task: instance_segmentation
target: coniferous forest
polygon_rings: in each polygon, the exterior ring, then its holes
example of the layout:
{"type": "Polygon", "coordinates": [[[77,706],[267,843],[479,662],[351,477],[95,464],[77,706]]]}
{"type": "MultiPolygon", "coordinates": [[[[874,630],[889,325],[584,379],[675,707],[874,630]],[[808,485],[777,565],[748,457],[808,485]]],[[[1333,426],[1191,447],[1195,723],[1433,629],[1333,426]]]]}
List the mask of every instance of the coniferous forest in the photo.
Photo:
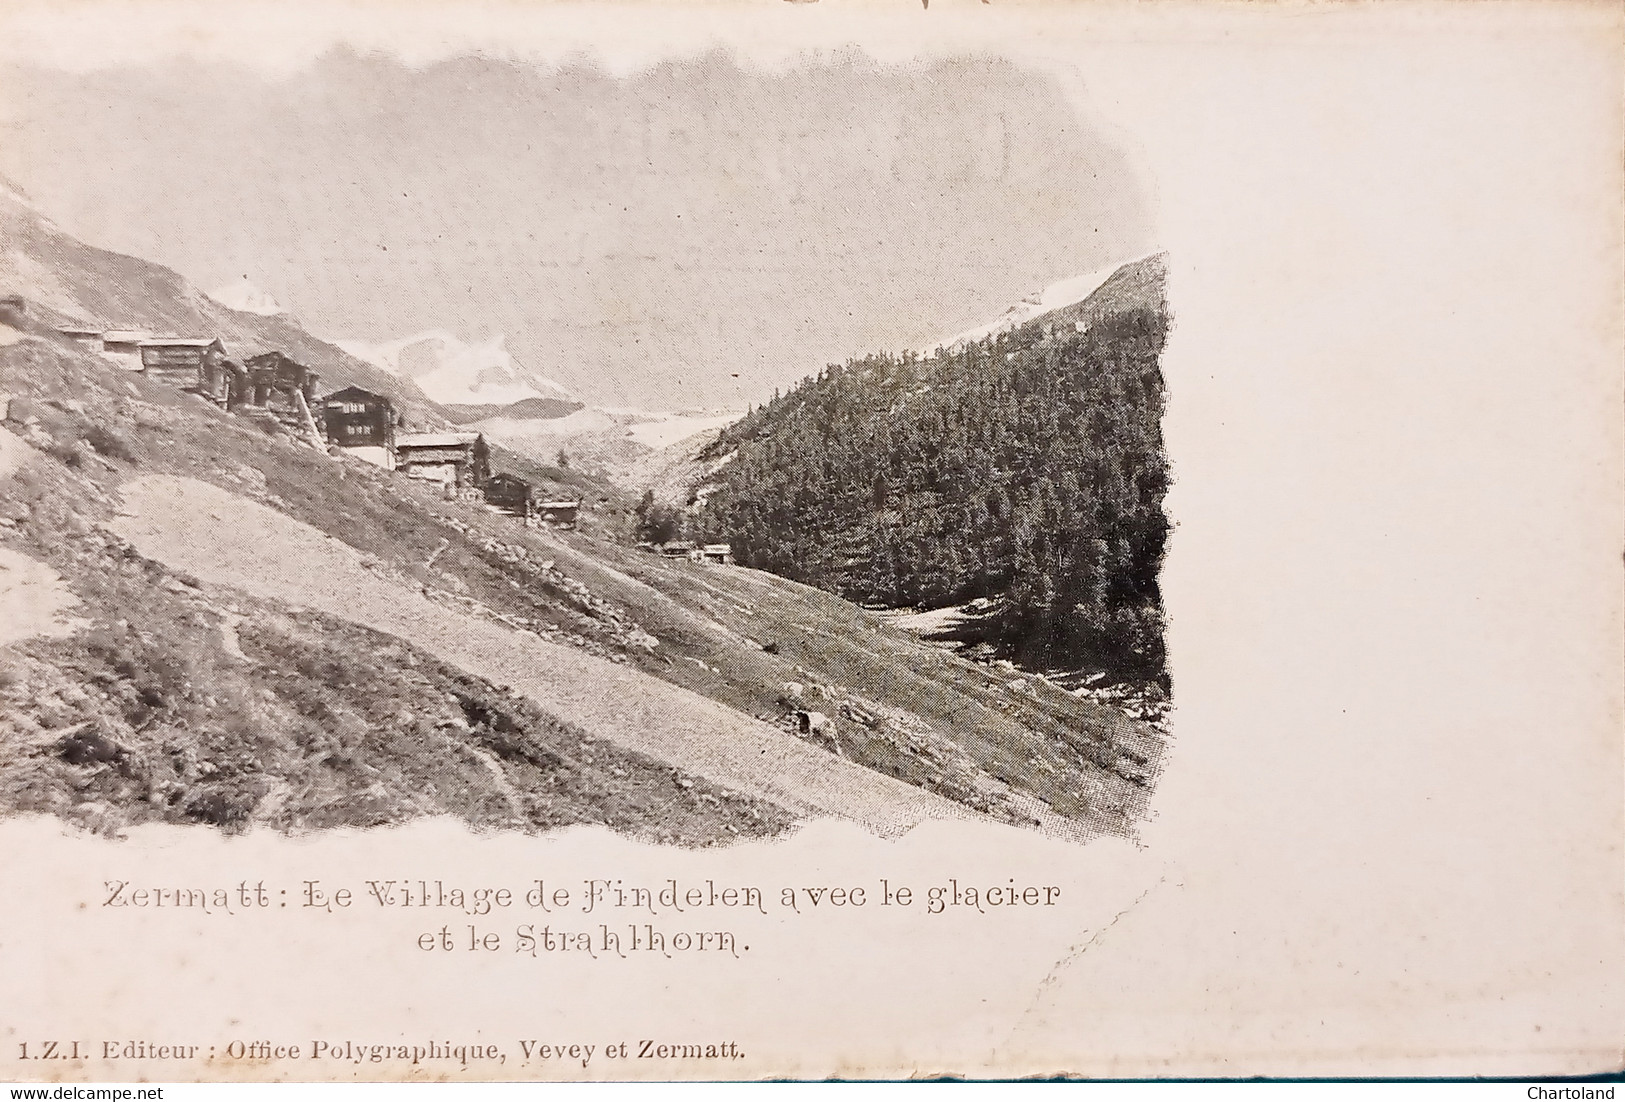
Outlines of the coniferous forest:
{"type": "Polygon", "coordinates": [[[1159,361],[1168,326],[1158,278],[1154,294],[1126,295],[1116,278],[1083,305],[931,357],[875,355],[828,368],[729,427],[710,450],[712,460],[732,455],[717,472],[694,519],[702,538],[730,541],[739,561],[870,604],[931,609],[990,597],[986,612],[961,629],[1028,665],[1096,668],[1125,679],[1167,681],[1158,573],[1169,528],[1162,504],[1170,479],[1161,436],[1164,390],[1159,361]]]}

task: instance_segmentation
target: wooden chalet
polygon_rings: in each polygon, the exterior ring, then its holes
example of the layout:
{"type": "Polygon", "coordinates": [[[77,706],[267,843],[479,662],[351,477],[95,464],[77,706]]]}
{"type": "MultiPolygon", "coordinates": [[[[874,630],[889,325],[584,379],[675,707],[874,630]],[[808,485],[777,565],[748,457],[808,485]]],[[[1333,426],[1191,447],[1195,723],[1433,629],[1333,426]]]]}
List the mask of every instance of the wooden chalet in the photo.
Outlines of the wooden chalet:
{"type": "Polygon", "coordinates": [[[565,529],[573,529],[577,524],[581,502],[577,500],[554,500],[535,503],[533,510],[538,522],[543,525],[565,529]]]}
{"type": "Polygon", "coordinates": [[[104,331],[101,335],[101,350],[112,358],[122,366],[132,370],[143,370],[142,343],[153,338],[152,333],[136,330],[121,330],[115,329],[104,331]]]}
{"type": "Polygon", "coordinates": [[[217,338],[195,337],[162,337],[138,341],[142,372],[150,378],[184,391],[198,394],[222,406],[227,406],[242,389],[242,368],[228,360],[223,343],[217,338]]]}
{"type": "Polygon", "coordinates": [[[396,466],[410,477],[438,482],[457,490],[483,488],[489,480],[489,448],[482,434],[473,432],[397,434],[395,442],[396,466]]]}
{"type": "Polygon", "coordinates": [[[697,550],[694,542],[683,540],[676,541],[669,541],[661,545],[659,549],[661,556],[671,558],[690,558],[697,550]]]}
{"type": "Polygon", "coordinates": [[[103,331],[100,327],[83,324],[69,324],[56,327],[56,332],[74,346],[86,351],[99,352],[103,350],[103,331]]]}
{"type": "Polygon", "coordinates": [[[271,351],[248,358],[245,362],[249,377],[251,404],[279,413],[302,414],[316,408],[316,393],[319,377],[316,371],[295,361],[280,351],[271,351]]]}
{"type": "Polygon", "coordinates": [[[265,412],[289,428],[303,434],[314,447],[325,449],[326,442],[317,419],[319,407],[315,397],[320,374],[279,351],[270,351],[246,359],[247,383],[242,404],[265,412]]]}
{"type": "Polygon", "coordinates": [[[700,553],[704,561],[715,564],[726,565],[733,564],[735,560],[732,553],[731,544],[723,543],[707,544],[700,548],[700,553]]]}
{"type": "Polygon", "coordinates": [[[531,487],[528,482],[510,473],[500,473],[490,477],[484,488],[486,504],[500,512],[523,519],[529,519],[532,514],[531,487]]]}
{"type": "Polygon", "coordinates": [[[326,442],[387,469],[393,469],[397,414],[390,398],[356,387],[348,387],[326,395],[319,403],[326,442]]]}

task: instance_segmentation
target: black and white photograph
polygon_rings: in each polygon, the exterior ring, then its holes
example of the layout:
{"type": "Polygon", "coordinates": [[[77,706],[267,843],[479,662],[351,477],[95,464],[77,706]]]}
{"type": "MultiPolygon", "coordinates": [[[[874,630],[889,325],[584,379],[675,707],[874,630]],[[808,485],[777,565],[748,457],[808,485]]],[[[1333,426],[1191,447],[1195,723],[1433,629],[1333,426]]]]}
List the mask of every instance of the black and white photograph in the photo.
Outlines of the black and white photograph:
{"type": "Polygon", "coordinates": [[[21,64],[9,71],[4,157],[7,599],[25,612],[7,630],[5,812],[41,811],[105,834],[150,821],[298,832],[453,814],[480,829],[532,831],[596,822],[650,841],[706,846],[777,834],[809,816],[841,816],[886,831],[932,816],[974,815],[1077,838],[1135,832],[1164,756],[1171,703],[1158,575],[1169,530],[1160,356],[1171,318],[1143,179],[1049,73],[988,57],[886,65],[854,49],[766,70],[722,49],[619,76],[586,59],[536,65],[466,53],[419,66],[337,45],[289,76],[183,62],[115,66],[89,75],[21,64]]]}

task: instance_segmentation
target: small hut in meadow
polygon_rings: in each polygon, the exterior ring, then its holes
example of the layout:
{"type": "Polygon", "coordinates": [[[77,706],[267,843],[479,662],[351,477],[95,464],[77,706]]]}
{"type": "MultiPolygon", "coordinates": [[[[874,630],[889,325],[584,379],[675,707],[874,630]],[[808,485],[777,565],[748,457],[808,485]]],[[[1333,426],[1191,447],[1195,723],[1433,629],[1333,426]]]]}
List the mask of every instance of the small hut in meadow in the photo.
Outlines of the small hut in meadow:
{"type": "Polygon", "coordinates": [[[511,473],[500,473],[490,477],[484,488],[486,504],[499,512],[522,519],[528,519],[532,515],[531,486],[527,481],[511,473]]]}
{"type": "Polygon", "coordinates": [[[581,502],[577,500],[556,500],[537,502],[533,508],[538,522],[546,526],[567,529],[574,529],[578,521],[581,502]]]}
{"type": "Polygon", "coordinates": [[[101,333],[101,351],[120,366],[130,370],[139,371],[144,369],[143,356],[141,347],[144,342],[153,339],[153,334],[142,330],[120,329],[110,329],[101,333]]]}
{"type": "Polygon", "coordinates": [[[395,443],[397,468],[413,478],[439,482],[453,490],[480,489],[489,481],[489,448],[482,434],[474,432],[398,434],[395,443]]]}
{"type": "Polygon", "coordinates": [[[197,394],[223,407],[229,404],[240,385],[241,367],[229,361],[223,344],[218,338],[200,337],[158,337],[138,341],[142,374],[183,391],[197,394]]]}

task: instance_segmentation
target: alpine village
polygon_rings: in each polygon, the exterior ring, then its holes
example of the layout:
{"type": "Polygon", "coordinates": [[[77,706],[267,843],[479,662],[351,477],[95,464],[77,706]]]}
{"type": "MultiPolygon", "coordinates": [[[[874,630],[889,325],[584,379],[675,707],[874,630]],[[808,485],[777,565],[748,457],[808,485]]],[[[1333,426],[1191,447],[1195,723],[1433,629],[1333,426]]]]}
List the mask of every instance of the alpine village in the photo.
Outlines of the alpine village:
{"type": "Polygon", "coordinates": [[[0,580],[11,621],[0,634],[0,812],[44,813],[109,836],[149,821],[300,832],[449,814],[481,830],[543,831],[581,822],[664,843],[698,847],[775,834],[828,814],[888,832],[936,815],[976,816],[1073,839],[1135,834],[1168,744],[1169,691],[1158,575],[1167,535],[1160,356],[1167,328],[1162,256],[1127,262],[1083,299],[950,346],[834,364],[723,426],[664,449],[632,481],[567,454],[525,455],[386,371],[308,333],[290,316],[237,311],[211,300],[166,267],[84,245],[11,194],[0,197],[5,242],[49,278],[0,289],[0,580]]]}

